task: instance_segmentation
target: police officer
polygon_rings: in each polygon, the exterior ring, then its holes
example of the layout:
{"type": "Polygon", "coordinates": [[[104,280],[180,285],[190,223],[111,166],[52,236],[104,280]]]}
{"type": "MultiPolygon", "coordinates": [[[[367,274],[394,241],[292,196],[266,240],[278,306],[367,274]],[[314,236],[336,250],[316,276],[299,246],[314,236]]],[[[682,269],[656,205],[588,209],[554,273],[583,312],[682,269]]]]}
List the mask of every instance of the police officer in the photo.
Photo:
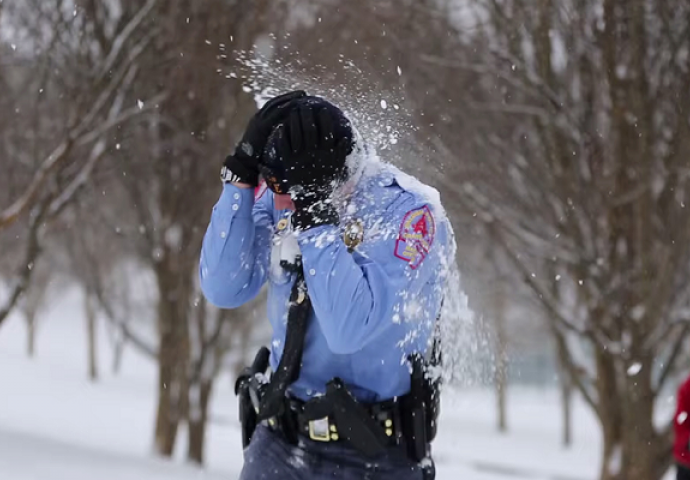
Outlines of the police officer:
{"type": "Polygon", "coordinates": [[[226,158],[222,171],[223,191],[213,211],[203,244],[200,265],[201,286],[207,299],[220,308],[235,308],[252,299],[268,284],[268,316],[274,333],[270,349],[264,349],[238,382],[245,447],[242,479],[431,479],[434,475],[429,446],[435,434],[438,405],[438,381],[425,374],[425,367],[437,360],[434,331],[441,308],[452,233],[434,190],[377,159],[339,108],[321,98],[297,90],[271,99],[252,119],[234,153],[226,158]],[[272,375],[262,375],[269,357],[272,375]]]}

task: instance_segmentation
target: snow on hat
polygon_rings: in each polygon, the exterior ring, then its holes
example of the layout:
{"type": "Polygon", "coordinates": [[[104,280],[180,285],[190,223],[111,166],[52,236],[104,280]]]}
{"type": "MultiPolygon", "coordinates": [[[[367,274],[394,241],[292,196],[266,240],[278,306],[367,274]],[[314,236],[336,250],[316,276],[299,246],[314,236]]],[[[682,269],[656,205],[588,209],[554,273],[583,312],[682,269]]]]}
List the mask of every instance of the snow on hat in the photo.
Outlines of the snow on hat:
{"type": "MultiPolygon", "coordinates": [[[[280,156],[278,145],[278,128],[280,125],[275,127],[268,140],[260,161],[261,165],[261,173],[276,193],[287,193],[287,186],[285,169],[282,158],[280,156]]],[[[354,144],[355,140],[355,136],[351,122],[345,115],[342,110],[333,104],[321,97],[313,96],[307,96],[295,101],[292,108],[298,108],[305,105],[313,107],[319,110],[324,109],[329,110],[334,121],[334,135],[336,140],[343,139],[347,139],[354,144]]],[[[343,164],[342,168],[346,169],[346,164],[343,164]]]]}

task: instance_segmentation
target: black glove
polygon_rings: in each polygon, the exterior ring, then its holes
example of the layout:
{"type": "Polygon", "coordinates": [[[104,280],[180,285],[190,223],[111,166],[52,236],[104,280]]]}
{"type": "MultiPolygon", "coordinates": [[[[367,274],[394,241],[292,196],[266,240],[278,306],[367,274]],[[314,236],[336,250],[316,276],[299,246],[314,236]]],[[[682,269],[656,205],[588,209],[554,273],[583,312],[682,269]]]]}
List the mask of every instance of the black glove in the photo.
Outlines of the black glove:
{"type": "Polygon", "coordinates": [[[281,158],[284,163],[289,191],[296,209],[292,216],[292,223],[295,228],[302,230],[325,224],[337,224],[339,220],[336,206],[331,196],[338,183],[343,181],[347,175],[345,159],[352,150],[352,137],[335,138],[333,114],[327,109],[303,105],[292,110],[287,122],[279,128],[279,138],[278,142],[281,158]]]}
{"type": "Polygon", "coordinates": [[[276,97],[267,102],[251,119],[242,138],[238,144],[234,153],[226,158],[224,162],[224,167],[221,172],[221,176],[224,181],[241,182],[254,186],[258,186],[259,166],[259,161],[269,137],[273,130],[286,115],[290,111],[289,107],[290,103],[307,95],[303,90],[297,90],[276,97]]]}

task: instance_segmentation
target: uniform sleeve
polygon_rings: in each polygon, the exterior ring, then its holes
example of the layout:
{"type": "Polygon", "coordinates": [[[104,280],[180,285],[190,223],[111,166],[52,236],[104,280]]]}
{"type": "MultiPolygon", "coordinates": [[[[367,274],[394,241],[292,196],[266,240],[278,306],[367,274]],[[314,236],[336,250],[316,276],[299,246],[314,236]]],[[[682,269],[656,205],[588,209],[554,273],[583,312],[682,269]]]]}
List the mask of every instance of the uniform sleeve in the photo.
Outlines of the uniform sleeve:
{"type": "Polygon", "coordinates": [[[203,241],[199,269],[201,288],[206,298],[213,304],[222,308],[235,308],[251,300],[258,294],[267,278],[267,270],[270,252],[270,243],[272,228],[272,198],[267,192],[255,203],[254,190],[249,188],[244,189],[225,183],[220,197],[213,209],[210,222],[203,241]]]}
{"type": "Polygon", "coordinates": [[[423,334],[427,339],[435,317],[440,306],[441,288],[428,288],[430,281],[440,287],[443,281],[439,276],[442,256],[448,233],[445,223],[437,226],[429,205],[417,204],[411,196],[386,215],[386,222],[390,222],[390,232],[369,240],[364,232],[365,255],[358,255],[348,252],[338,228],[333,226],[322,226],[300,233],[299,238],[308,289],[314,310],[330,349],[337,354],[351,354],[360,350],[387,330],[391,323],[407,322],[412,326],[416,316],[426,320],[423,334]],[[424,289],[435,293],[424,298],[418,294],[424,289]]]}

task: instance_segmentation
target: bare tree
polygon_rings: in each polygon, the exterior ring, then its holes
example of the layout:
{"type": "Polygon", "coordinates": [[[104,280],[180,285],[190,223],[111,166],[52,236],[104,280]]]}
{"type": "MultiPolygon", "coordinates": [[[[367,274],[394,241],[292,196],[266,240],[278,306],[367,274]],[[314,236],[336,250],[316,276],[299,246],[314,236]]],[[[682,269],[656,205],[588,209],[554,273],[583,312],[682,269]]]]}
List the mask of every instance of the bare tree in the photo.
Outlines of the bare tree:
{"type": "MultiPolygon", "coordinates": [[[[120,150],[113,155],[119,166],[118,179],[128,195],[135,221],[123,227],[124,234],[135,240],[136,253],[141,263],[154,272],[158,292],[156,320],[159,342],[157,353],[159,366],[158,403],[155,432],[155,449],[160,455],[171,456],[176,441],[179,422],[186,420],[189,410],[190,366],[193,360],[190,332],[198,328],[199,322],[194,320],[195,279],[198,274],[198,260],[201,243],[211,208],[220,191],[219,166],[249,114],[255,110],[254,100],[243,92],[241,82],[227,79],[218,72],[231,61],[232,48],[248,48],[263,30],[264,20],[271,11],[268,2],[226,2],[218,0],[202,3],[189,1],[161,4],[155,11],[155,25],[160,30],[155,41],[155,47],[146,58],[145,80],[138,84],[139,91],[166,95],[144,129],[122,129],[119,135],[120,150]]],[[[201,452],[191,454],[200,462],[201,452]]],[[[200,389],[192,392],[196,401],[200,389]]]]}
{"type": "Polygon", "coordinates": [[[33,280],[30,285],[23,295],[20,304],[20,308],[25,320],[27,331],[27,355],[33,358],[36,354],[36,338],[40,313],[45,310],[47,299],[50,290],[55,288],[57,282],[54,281],[55,267],[51,262],[40,262],[35,268],[39,270],[33,274],[33,280]]]}
{"type": "Polygon", "coordinates": [[[21,130],[21,139],[7,145],[8,154],[32,166],[33,172],[15,198],[0,210],[0,232],[5,232],[20,219],[28,217],[24,255],[5,304],[0,309],[0,325],[16,304],[31,279],[33,267],[41,251],[41,240],[47,225],[61,213],[87,181],[97,162],[102,158],[106,145],[104,136],[114,128],[141,114],[143,110],[136,105],[126,106],[123,102],[137,75],[139,57],[151,40],[150,35],[139,28],[157,0],[149,0],[130,16],[124,17],[106,36],[104,26],[93,22],[91,17],[75,14],[67,3],[59,2],[56,8],[43,2],[33,1],[9,4],[2,14],[12,16],[15,35],[26,39],[31,49],[24,53],[27,65],[17,69],[12,79],[21,88],[28,84],[42,99],[27,105],[36,113],[30,129],[21,130]],[[91,41],[96,33],[103,42],[94,49],[91,41]]]}
{"type": "Polygon", "coordinates": [[[503,251],[541,306],[567,376],[600,419],[604,441],[601,479],[659,479],[670,463],[670,421],[660,430],[653,425],[655,402],[677,368],[690,327],[688,308],[690,218],[685,214],[690,128],[687,119],[690,108],[690,6],[671,1],[566,1],[478,0],[471,2],[348,2],[333,19],[325,16],[304,37],[318,38],[319,48],[338,61],[335,51],[364,64],[365,72],[377,72],[387,85],[403,85],[406,103],[417,113],[418,136],[434,153],[418,172],[440,187],[456,226],[474,214],[475,224],[484,224],[484,242],[503,251]]]}
{"type": "Polygon", "coordinates": [[[228,310],[209,308],[200,291],[196,291],[197,300],[190,333],[191,357],[189,376],[188,447],[187,458],[193,462],[203,465],[206,429],[208,418],[208,408],[215,381],[223,366],[223,360],[231,350],[235,350],[241,363],[248,361],[251,335],[258,322],[263,321],[254,314],[263,310],[260,305],[265,302],[265,295],[260,295],[253,301],[237,309],[228,310]]]}
{"type": "MultiPolygon", "coordinates": [[[[563,364],[574,384],[600,419],[604,441],[601,479],[659,479],[670,465],[671,420],[660,430],[653,423],[655,402],[675,369],[690,328],[687,312],[690,221],[684,213],[687,191],[685,171],[690,145],[687,117],[690,107],[690,71],[688,64],[690,6],[664,1],[655,2],[606,0],[600,9],[598,2],[475,2],[477,29],[465,39],[473,48],[442,55],[424,55],[427,64],[445,67],[456,75],[475,78],[475,84],[463,104],[481,114],[465,124],[473,147],[461,168],[467,180],[459,191],[465,204],[479,215],[546,310],[563,364]]],[[[441,132],[444,151],[460,151],[457,137],[441,132]]]]}

